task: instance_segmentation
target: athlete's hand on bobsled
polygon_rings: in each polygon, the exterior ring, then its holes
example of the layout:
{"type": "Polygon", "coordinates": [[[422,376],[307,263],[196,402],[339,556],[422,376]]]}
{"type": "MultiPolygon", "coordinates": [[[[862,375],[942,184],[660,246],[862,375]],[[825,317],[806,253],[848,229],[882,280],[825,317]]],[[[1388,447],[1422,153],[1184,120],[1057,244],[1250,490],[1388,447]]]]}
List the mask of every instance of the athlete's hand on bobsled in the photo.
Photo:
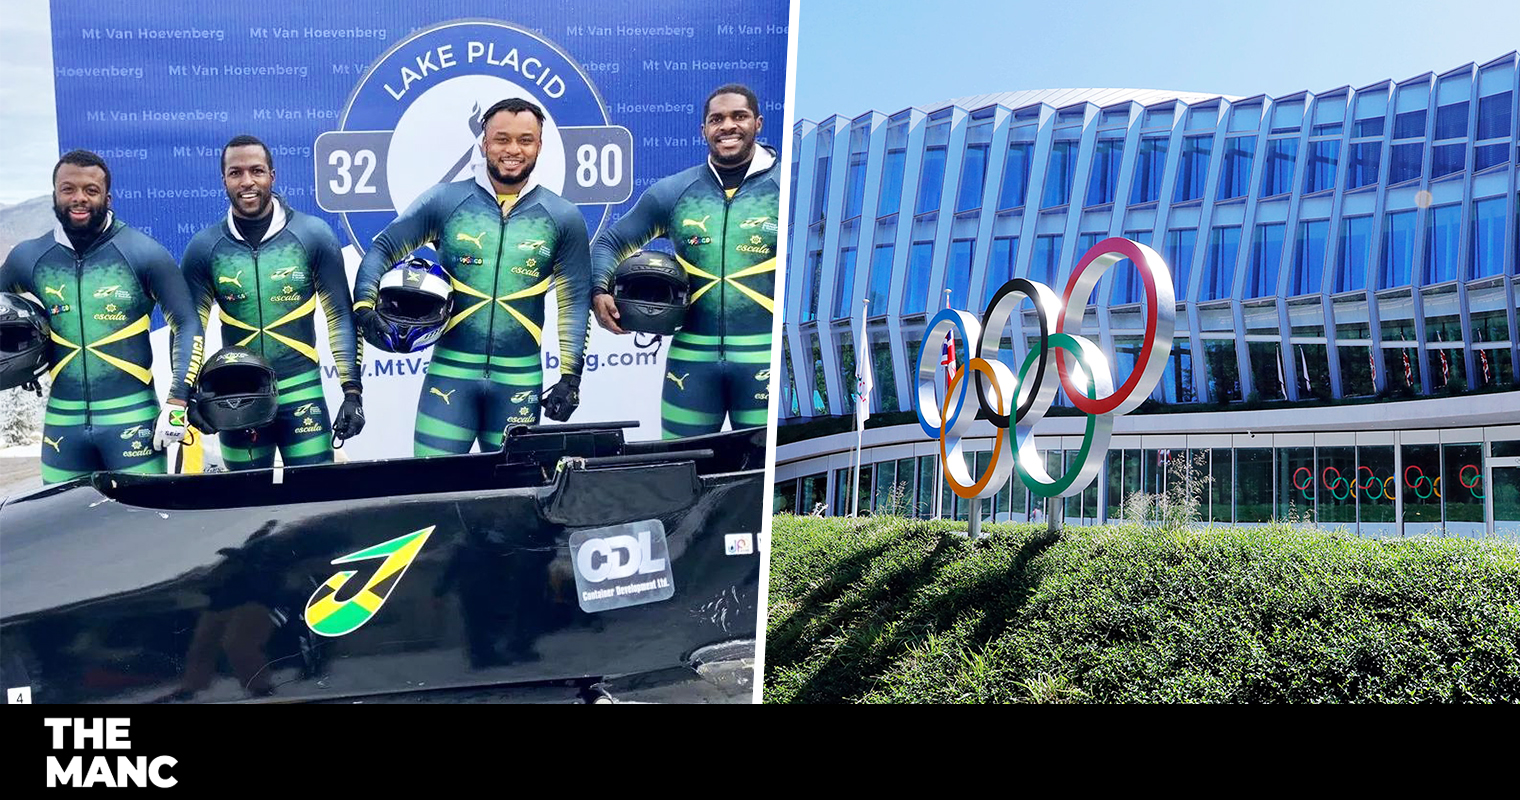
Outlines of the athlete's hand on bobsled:
{"type": "Polygon", "coordinates": [[[187,429],[187,413],[185,405],[182,401],[170,400],[162,408],[156,424],[154,440],[154,450],[164,450],[169,443],[178,443],[184,439],[187,429]]]}
{"type": "Polygon", "coordinates": [[[192,428],[206,434],[214,434],[218,432],[215,426],[213,425],[202,416],[196,402],[192,400],[187,407],[187,421],[192,428]]]}
{"type": "Polygon", "coordinates": [[[601,293],[594,296],[592,302],[592,306],[599,324],[605,329],[617,334],[624,334],[629,333],[617,324],[620,315],[615,301],[610,294],[601,293]]]}
{"type": "Polygon", "coordinates": [[[554,420],[562,422],[567,421],[579,404],[579,392],[580,376],[567,374],[553,387],[542,395],[541,402],[546,416],[554,420]]]}
{"type": "Polygon", "coordinates": [[[354,391],[346,391],[344,400],[335,417],[332,428],[334,436],[340,440],[350,439],[358,435],[363,430],[366,420],[363,408],[361,395],[354,391]]]}

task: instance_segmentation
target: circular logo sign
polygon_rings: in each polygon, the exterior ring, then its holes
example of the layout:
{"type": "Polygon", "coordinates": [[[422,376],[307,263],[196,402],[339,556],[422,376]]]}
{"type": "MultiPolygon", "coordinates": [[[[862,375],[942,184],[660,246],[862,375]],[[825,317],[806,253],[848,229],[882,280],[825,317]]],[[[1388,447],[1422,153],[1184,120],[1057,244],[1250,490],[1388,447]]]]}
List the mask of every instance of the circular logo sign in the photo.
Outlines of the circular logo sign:
{"type": "Polygon", "coordinates": [[[346,104],[339,130],[320,134],[314,148],[318,205],[326,211],[341,214],[352,241],[361,252],[403,210],[434,184],[475,179],[475,168],[484,161],[479,150],[483,112],[500,100],[519,97],[538,104],[545,112],[541,151],[532,177],[540,185],[581,206],[593,236],[607,216],[608,205],[626,201],[632,195],[632,137],[628,129],[611,125],[600,93],[575,60],[554,43],[520,26],[493,20],[454,20],[420,30],[387,50],[362,76],[346,104]]]}

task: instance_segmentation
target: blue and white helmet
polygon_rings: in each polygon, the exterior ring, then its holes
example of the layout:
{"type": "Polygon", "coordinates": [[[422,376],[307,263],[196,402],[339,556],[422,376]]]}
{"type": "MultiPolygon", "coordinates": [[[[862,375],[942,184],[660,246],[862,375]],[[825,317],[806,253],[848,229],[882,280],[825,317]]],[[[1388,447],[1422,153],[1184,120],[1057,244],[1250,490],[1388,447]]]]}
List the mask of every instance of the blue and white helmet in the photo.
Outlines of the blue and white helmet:
{"type": "Polygon", "coordinates": [[[452,311],[452,291],[450,279],[441,266],[426,259],[415,257],[398,264],[381,277],[375,310],[380,323],[378,346],[390,352],[407,353],[419,351],[433,344],[441,335],[452,311]]]}

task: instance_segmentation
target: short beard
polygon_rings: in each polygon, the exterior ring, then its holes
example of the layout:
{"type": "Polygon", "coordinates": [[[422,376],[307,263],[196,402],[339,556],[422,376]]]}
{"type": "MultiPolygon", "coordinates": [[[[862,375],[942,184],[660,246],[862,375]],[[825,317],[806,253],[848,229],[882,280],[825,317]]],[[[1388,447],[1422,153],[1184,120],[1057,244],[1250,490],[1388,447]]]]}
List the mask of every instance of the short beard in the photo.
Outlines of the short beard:
{"type": "Polygon", "coordinates": [[[525,183],[536,166],[536,161],[530,164],[526,164],[522,173],[517,179],[511,179],[499,170],[494,162],[487,161],[487,170],[492,179],[498,183],[506,185],[525,183]]]}
{"type": "Polygon", "coordinates": [[[710,156],[713,162],[719,166],[724,167],[736,167],[745,164],[752,160],[755,149],[755,143],[751,141],[748,148],[735,156],[731,159],[725,159],[718,154],[715,149],[710,147],[710,156]]]}
{"type": "MultiPolygon", "coordinates": [[[[265,216],[269,212],[273,202],[273,198],[272,193],[264,193],[260,207],[250,216],[244,218],[249,219],[259,219],[265,216]]],[[[244,216],[240,213],[237,196],[237,192],[228,191],[227,194],[234,215],[239,216],[244,216]]]]}
{"type": "Polygon", "coordinates": [[[68,206],[59,204],[55,201],[54,208],[55,216],[66,231],[83,232],[95,232],[100,230],[108,212],[106,205],[102,204],[97,208],[92,208],[90,216],[82,226],[76,228],[68,213],[68,206]]]}

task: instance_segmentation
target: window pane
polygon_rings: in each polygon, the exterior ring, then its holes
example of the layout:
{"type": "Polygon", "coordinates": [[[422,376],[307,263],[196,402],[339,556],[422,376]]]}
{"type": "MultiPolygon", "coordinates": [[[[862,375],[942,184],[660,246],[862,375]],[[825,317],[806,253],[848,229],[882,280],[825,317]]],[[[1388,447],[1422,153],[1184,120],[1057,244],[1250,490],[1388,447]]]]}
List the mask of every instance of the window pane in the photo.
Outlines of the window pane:
{"type": "Polygon", "coordinates": [[[906,150],[890,150],[886,155],[883,172],[881,193],[878,200],[877,216],[887,216],[899,212],[906,157],[906,150]]]}
{"type": "Polygon", "coordinates": [[[822,255],[821,251],[813,251],[807,255],[807,281],[803,286],[802,304],[804,311],[803,322],[811,321],[817,318],[817,306],[821,288],[821,280],[822,274],[821,267],[822,255]]]}
{"type": "Polygon", "coordinates": [[[892,275],[892,261],[895,247],[890,244],[875,246],[869,279],[869,315],[878,315],[888,313],[887,305],[890,291],[890,283],[892,275]]]}
{"type": "Polygon", "coordinates": [[[798,496],[798,484],[794,479],[775,483],[773,493],[773,513],[795,513],[798,496]]]}
{"type": "Polygon", "coordinates": [[[933,242],[915,242],[910,250],[909,267],[902,310],[903,314],[925,313],[926,305],[933,246],[933,242]]]}
{"type": "Polygon", "coordinates": [[[966,211],[978,208],[982,205],[982,193],[985,180],[988,145],[980,144],[967,147],[963,162],[957,204],[957,211],[966,211]]]}
{"type": "Polygon", "coordinates": [[[1215,402],[1233,402],[1241,399],[1238,363],[1233,340],[1208,339],[1203,341],[1207,372],[1209,398],[1215,402]]]}
{"type": "Polygon", "coordinates": [[[1187,403],[1197,400],[1193,382],[1193,368],[1190,339],[1178,336],[1174,341],[1172,351],[1169,358],[1158,389],[1162,403],[1187,403]]]}
{"type": "Polygon", "coordinates": [[[1069,204],[1075,169],[1075,160],[1079,143],[1075,141],[1056,141],[1053,145],[1047,170],[1042,201],[1042,208],[1062,206],[1069,204]]]}
{"type": "Polygon", "coordinates": [[[1285,138],[1268,141],[1266,156],[1267,160],[1263,177],[1261,196],[1272,196],[1291,192],[1298,144],[1298,139],[1285,138]]]}
{"type": "Polygon", "coordinates": [[[857,250],[853,248],[845,248],[840,251],[838,267],[836,273],[836,284],[834,288],[834,319],[853,317],[856,310],[853,305],[854,276],[857,250]]]}
{"type": "Polygon", "coordinates": [[[1354,525],[1356,521],[1357,490],[1356,448],[1347,446],[1319,448],[1316,478],[1319,483],[1318,489],[1322,492],[1320,499],[1320,520],[1326,523],[1348,523],[1354,525]]]}
{"type": "Polygon", "coordinates": [[[1438,107],[1436,114],[1435,139],[1440,140],[1462,137],[1467,135],[1468,102],[1462,102],[1438,107]]]}
{"type": "Polygon", "coordinates": [[[851,155],[847,182],[848,192],[845,205],[844,218],[849,219],[860,216],[862,212],[867,154],[862,152],[851,155]]]}
{"type": "Polygon", "coordinates": [[[810,337],[812,364],[813,409],[814,415],[823,415],[829,413],[827,388],[824,367],[819,344],[818,336],[815,334],[810,337]]]}
{"type": "Polygon", "coordinates": [[[1471,245],[1470,272],[1471,279],[1503,275],[1504,249],[1504,198],[1491,198],[1474,203],[1471,245]]]}
{"type": "MultiPolygon", "coordinates": [[[[900,410],[895,381],[892,350],[889,338],[884,334],[871,335],[871,364],[875,384],[872,391],[877,395],[881,412],[894,412],[900,410]]],[[[910,357],[917,356],[915,351],[910,357]]]]}
{"type": "Polygon", "coordinates": [[[1426,111],[1425,109],[1396,114],[1393,139],[1423,138],[1425,134],[1425,127],[1426,111]]]}
{"type": "Polygon", "coordinates": [[[1314,448],[1310,447],[1281,448],[1276,451],[1277,461],[1276,479],[1278,488],[1276,515],[1279,520],[1286,521],[1295,520],[1309,522],[1317,521],[1315,506],[1318,482],[1315,478],[1314,448]]]}
{"type": "Polygon", "coordinates": [[[1391,150],[1391,159],[1389,177],[1389,183],[1394,184],[1419,178],[1421,174],[1424,143],[1406,144],[1394,145],[1391,150]]]}
{"type": "Polygon", "coordinates": [[[885,513],[890,510],[887,507],[887,501],[892,490],[896,479],[895,470],[895,462],[889,461],[876,463],[874,467],[875,478],[872,496],[872,507],[876,513],[885,513]]]}
{"type": "Polygon", "coordinates": [[[1057,273],[1059,254],[1062,246],[1062,236],[1038,236],[1029,272],[1029,279],[1052,287],[1057,273]]]}
{"type": "Polygon", "coordinates": [[[1388,214],[1386,221],[1386,226],[1383,237],[1379,288],[1383,289],[1409,285],[1412,272],[1414,256],[1416,213],[1412,211],[1388,214]]]}
{"type": "Polygon", "coordinates": [[[1480,140],[1510,136],[1511,120],[1511,105],[1512,93],[1507,91],[1502,93],[1481,98],[1478,105],[1477,138],[1480,140]]]}
{"type": "Polygon", "coordinates": [[[1333,189],[1338,160],[1340,142],[1333,140],[1311,142],[1309,146],[1308,161],[1304,190],[1305,194],[1333,189]]]}
{"type": "Polygon", "coordinates": [[[946,288],[950,290],[950,307],[958,309],[968,308],[967,302],[973,255],[974,240],[952,240],[946,288]]]}
{"type": "Polygon", "coordinates": [[[915,214],[921,214],[937,210],[940,205],[944,179],[946,152],[945,147],[931,147],[925,151],[923,170],[921,174],[915,214]]]}
{"type": "Polygon", "coordinates": [[[1341,369],[1342,390],[1344,396],[1351,397],[1372,395],[1375,390],[1371,349],[1365,346],[1343,346],[1339,348],[1341,369]]]}
{"type": "Polygon", "coordinates": [[[1146,137],[1141,140],[1132,189],[1130,204],[1144,203],[1158,200],[1164,172],[1168,142],[1167,137],[1146,137]]]}
{"type": "Polygon", "coordinates": [[[1236,511],[1236,521],[1242,523],[1263,523],[1272,520],[1273,474],[1273,450],[1266,448],[1247,448],[1234,451],[1237,461],[1234,488],[1236,511]]]}
{"type": "Polygon", "coordinates": [[[1465,167],[1466,144],[1454,144],[1452,145],[1437,145],[1433,150],[1432,178],[1437,178],[1463,171],[1465,167]]]}
{"type": "MultiPolygon", "coordinates": [[[[1392,446],[1365,446],[1358,448],[1358,463],[1357,479],[1360,509],[1359,516],[1362,523],[1391,523],[1395,521],[1395,494],[1398,490],[1392,446]]],[[[1383,529],[1392,532],[1391,527],[1383,529]]]]}
{"type": "Polygon", "coordinates": [[[1289,296],[1317,293],[1321,290],[1324,260],[1326,251],[1329,224],[1328,220],[1300,222],[1298,234],[1295,244],[1294,265],[1288,292],[1289,296]]]}
{"type": "Polygon", "coordinates": [[[1352,189],[1372,185],[1377,183],[1381,160],[1382,142],[1365,142],[1351,145],[1351,160],[1348,166],[1346,189],[1352,189]]]}
{"type": "Polygon", "coordinates": [[[1478,146],[1475,152],[1475,159],[1474,170],[1478,171],[1501,164],[1507,163],[1509,159],[1510,146],[1506,144],[1478,146]]]}
{"type": "Polygon", "coordinates": [[[1026,142],[1016,142],[1010,144],[1004,168],[1003,179],[999,199],[999,208],[1004,209],[1024,206],[1031,158],[1034,144],[1026,142]]]}
{"type": "Polygon", "coordinates": [[[801,513],[810,514],[819,505],[826,503],[827,493],[827,474],[823,473],[802,478],[801,507],[801,513]]]}
{"type": "Polygon", "coordinates": [[[1197,235],[1196,229],[1177,229],[1168,232],[1164,257],[1173,277],[1175,299],[1179,302],[1186,300],[1197,235]]]}
{"type": "Polygon", "coordinates": [[[1280,343],[1274,342],[1248,342],[1247,347],[1254,393],[1262,400],[1280,400],[1285,398],[1284,382],[1285,378],[1280,343]]]}
{"type": "Polygon", "coordinates": [[[992,295],[1004,284],[1013,277],[1013,267],[1017,255],[1018,237],[1001,237],[993,240],[992,248],[984,290],[984,305],[991,300],[992,295]]]}
{"type": "Polygon", "coordinates": [[[1284,238],[1284,224],[1278,224],[1260,224],[1256,228],[1252,243],[1251,264],[1251,271],[1245,294],[1247,298],[1269,296],[1277,294],[1277,276],[1282,257],[1284,238]]]}
{"type": "Polygon", "coordinates": [[[1398,481],[1402,494],[1405,526],[1419,526],[1416,528],[1406,528],[1406,535],[1426,532],[1422,528],[1441,524],[1441,501],[1435,481],[1441,476],[1439,445],[1404,445],[1401,452],[1403,472],[1398,481]]]}
{"type": "Polygon", "coordinates": [[[1452,205],[1432,207],[1427,216],[1428,221],[1423,279],[1425,286],[1457,279],[1457,260],[1460,232],[1461,205],[1452,205]]]}
{"type": "Polygon", "coordinates": [[[1226,139],[1225,152],[1218,193],[1221,200],[1245,196],[1249,191],[1249,181],[1257,138],[1253,136],[1239,136],[1226,139]]]}
{"type": "Polygon", "coordinates": [[[1326,344],[1306,344],[1294,343],[1291,348],[1295,361],[1293,368],[1301,399],[1316,398],[1327,401],[1333,397],[1329,377],[1327,348],[1326,344]]]}
{"type": "Polygon", "coordinates": [[[1207,176],[1213,141],[1213,136],[1192,136],[1184,140],[1179,174],[1174,195],[1174,202],[1181,202],[1201,198],[1204,193],[1204,184],[1207,176]]]}
{"type": "Polygon", "coordinates": [[[1200,292],[1200,301],[1228,298],[1232,292],[1239,247],[1240,227],[1216,227],[1211,232],[1209,247],[1208,266],[1200,292]]]}
{"type": "Polygon", "coordinates": [[[825,214],[825,204],[827,199],[831,158],[827,156],[817,158],[812,208],[814,221],[823,219],[825,214]]]}
{"type": "Polygon", "coordinates": [[[1114,202],[1122,159],[1124,139],[1101,139],[1097,141],[1087,199],[1087,205],[1100,205],[1114,202]]]}
{"type": "Polygon", "coordinates": [[[1364,289],[1371,242],[1372,216],[1343,218],[1337,260],[1336,293],[1364,289]]]}
{"type": "Polygon", "coordinates": [[[938,470],[937,459],[933,456],[918,456],[918,488],[915,509],[915,516],[921,519],[934,518],[934,493],[938,470]]]}
{"type": "Polygon", "coordinates": [[[1209,518],[1211,522],[1227,524],[1233,522],[1233,505],[1235,493],[1233,489],[1233,452],[1229,449],[1213,449],[1210,453],[1210,475],[1212,479],[1210,486],[1210,509],[1209,518]]]}

